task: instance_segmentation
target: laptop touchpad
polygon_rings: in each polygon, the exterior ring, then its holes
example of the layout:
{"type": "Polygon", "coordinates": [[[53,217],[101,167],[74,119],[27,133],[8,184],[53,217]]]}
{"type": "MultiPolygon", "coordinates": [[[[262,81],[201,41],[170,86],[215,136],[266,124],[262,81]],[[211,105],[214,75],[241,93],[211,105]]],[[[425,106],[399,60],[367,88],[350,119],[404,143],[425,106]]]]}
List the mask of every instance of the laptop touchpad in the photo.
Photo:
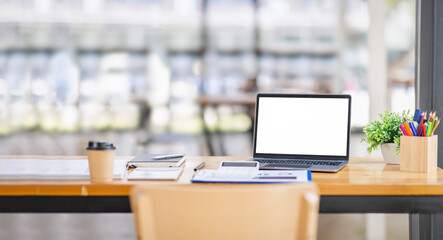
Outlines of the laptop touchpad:
{"type": "Polygon", "coordinates": [[[273,164],[267,164],[263,167],[265,168],[270,169],[280,169],[278,168],[285,169],[296,169],[300,168],[302,169],[306,169],[312,166],[311,164],[277,164],[271,163],[273,164]]]}

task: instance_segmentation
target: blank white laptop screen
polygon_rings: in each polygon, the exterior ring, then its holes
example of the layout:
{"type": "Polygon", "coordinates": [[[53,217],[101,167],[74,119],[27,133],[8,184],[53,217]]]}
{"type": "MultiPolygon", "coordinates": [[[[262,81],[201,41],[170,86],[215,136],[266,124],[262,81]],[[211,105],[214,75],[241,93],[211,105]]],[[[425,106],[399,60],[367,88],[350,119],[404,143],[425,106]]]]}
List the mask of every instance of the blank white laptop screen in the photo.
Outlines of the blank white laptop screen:
{"type": "Polygon", "coordinates": [[[263,97],[259,97],[258,102],[256,136],[256,141],[255,152],[261,154],[287,154],[310,155],[346,156],[347,152],[348,126],[348,115],[349,99],[335,98],[263,97]]]}

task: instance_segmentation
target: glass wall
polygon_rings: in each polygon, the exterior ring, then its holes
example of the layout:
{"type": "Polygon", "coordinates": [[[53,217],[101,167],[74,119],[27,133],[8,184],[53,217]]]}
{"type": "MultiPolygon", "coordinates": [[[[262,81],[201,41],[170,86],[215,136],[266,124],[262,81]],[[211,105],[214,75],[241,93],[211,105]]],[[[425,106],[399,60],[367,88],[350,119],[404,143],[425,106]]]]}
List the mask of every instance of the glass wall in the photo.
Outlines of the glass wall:
{"type": "MultiPolygon", "coordinates": [[[[231,98],[263,92],[319,93],[349,93],[353,95],[353,128],[356,132],[369,121],[371,99],[368,90],[368,71],[371,67],[371,52],[368,48],[371,9],[367,1],[353,0],[330,1],[326,0],[152,0],[86,0],[82,1],[60,0],[34,0],[0,1],[0,105],[0,154],[83,154],[84,143],[90,139],[122,141],[121,155],[132,155],[137,153],[149,139],[167,133],[171,133],[198,137],[205,129],[226,132],[247,132],[253,124],[247,105],[224,103],[214,106],[202,106],[201,96],[231,98]],[[75,145],[69,149],[64,145],[75,145]]],[[[386,47],[387,68],[385,85],[388,90],[386,109],[397,111],[414,107],[414,0],[391,0],[381,4],[386,10],[387,14],[384,26],[385,38],[380,40],[386,47]]],[[[242,154],[248,154],[251,150],[247,149],[242,154]]],[[[201,150],[194,154],[205,154],[201,150]]]]}

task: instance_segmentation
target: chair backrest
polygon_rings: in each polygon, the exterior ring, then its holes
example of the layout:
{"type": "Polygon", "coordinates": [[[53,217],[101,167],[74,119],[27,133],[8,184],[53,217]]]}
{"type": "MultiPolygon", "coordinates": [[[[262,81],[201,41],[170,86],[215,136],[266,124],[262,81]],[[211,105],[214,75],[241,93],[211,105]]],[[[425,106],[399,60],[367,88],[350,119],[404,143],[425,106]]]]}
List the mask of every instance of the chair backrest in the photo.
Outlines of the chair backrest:
{"type": "Polygon", "coordinates": [[[319,200],[317,186],[311,182],[304,184],[183,184],[179,185],[153,184],[136,186],[132,189],[130,197],[132,212],[134,213],[138,239],[258,239],[316,239],[317,232],[319,200]]]}

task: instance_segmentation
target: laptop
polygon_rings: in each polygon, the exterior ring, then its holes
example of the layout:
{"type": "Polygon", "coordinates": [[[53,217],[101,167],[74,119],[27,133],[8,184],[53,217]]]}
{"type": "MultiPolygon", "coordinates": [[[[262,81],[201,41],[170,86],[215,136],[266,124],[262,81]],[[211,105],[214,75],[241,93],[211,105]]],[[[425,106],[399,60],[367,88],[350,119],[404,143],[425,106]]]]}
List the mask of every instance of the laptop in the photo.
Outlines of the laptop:
{"type": "Polygon", "coordinates": [[[253,145],[253,160],[260,162],[260,169],[282,169],[304,169],[322,172],[336,172],[346,166],[349,160],[350,125],[351,95],[299,94],[265,94],[261,93],[257,95],[253,145]]]}

